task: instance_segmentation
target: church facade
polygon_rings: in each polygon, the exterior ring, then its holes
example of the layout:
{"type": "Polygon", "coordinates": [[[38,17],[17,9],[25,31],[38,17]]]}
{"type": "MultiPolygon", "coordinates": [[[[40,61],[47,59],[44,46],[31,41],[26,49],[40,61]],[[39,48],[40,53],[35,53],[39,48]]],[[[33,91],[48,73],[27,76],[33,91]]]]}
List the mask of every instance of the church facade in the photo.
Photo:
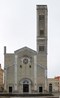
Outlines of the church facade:
{"type": "Polygon", "coordinates": [[[6,45],[4,48],[4,90],[8,92],[9,93],[15,93],[13,92],[19,93],[23,93],[21,94],[28,93],[43,93],[47,91],[47,5],[37,5],[37,34],[36,39],[37,43],[36,41],[37,45],[37,51],[34,50],[27,47],[24,47],[20,49],[14,51],[14,53],[7,53],[6,50],[6,45]]]}

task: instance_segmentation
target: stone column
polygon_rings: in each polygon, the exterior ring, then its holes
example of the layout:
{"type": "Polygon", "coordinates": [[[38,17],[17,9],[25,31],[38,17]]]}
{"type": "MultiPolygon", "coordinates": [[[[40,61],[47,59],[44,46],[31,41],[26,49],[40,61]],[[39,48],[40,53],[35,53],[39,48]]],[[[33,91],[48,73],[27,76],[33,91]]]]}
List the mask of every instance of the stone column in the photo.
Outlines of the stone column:
{"type": "Polygon", "coordinates": [[[34,59],[34,89],[36,92],[37,88],[37,58],[35,54],[34,59]]]}
{"type": "Polygon", "coordinates": [[[15,82],[15,86],[13,87],[15,87],[15,91],[17,91],[17,55],[15,55],[15,77],[14,78],[15,82]]]}

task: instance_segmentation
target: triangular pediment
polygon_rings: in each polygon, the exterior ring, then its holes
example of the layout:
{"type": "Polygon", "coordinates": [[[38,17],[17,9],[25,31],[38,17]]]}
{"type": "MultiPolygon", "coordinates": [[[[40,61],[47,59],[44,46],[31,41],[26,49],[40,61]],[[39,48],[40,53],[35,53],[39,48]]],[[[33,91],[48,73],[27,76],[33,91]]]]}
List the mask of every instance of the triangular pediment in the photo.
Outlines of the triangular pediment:
{"type": "Polygon", "coordinates": [[[34,54],[32,55],[36,55],[38,53],[36,51],[32,49],[27,47],[22,47],[24,48],[21,48],[15,51],[16,55],[17,54],[21,52],[28,52],[34,54]]]}

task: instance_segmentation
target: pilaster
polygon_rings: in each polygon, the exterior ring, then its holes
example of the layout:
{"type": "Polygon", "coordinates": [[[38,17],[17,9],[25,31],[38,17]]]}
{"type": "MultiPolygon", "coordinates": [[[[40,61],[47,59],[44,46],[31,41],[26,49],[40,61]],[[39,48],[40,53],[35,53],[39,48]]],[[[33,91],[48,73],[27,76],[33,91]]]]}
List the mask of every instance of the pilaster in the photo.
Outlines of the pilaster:
{"type": "Polygon", "coordinates": [[[35,54],[34,59],[34,89],[36,92],[37,88],[37,58],[35,54]]]}
{"type": "Polygon", "coordinates": [[[17,55],[15,55],[15,75],[14,80],[15,78],[15,83],[14,88],[15,86],[15,91],[17,91],[17,55]]]}

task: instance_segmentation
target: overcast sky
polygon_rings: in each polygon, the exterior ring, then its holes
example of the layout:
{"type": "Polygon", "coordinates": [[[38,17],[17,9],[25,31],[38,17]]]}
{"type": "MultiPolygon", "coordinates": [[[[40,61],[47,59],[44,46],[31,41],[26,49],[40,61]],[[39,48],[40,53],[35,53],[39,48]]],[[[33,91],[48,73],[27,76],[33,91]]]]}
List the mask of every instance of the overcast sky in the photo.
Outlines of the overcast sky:
{"type": "Polygon", "coordinates": [[[60,75],[60,0],[0,0],[0,63],[2,64],[2,68],[4,68],[3,55],[4,51],[4,46],[7,46],[7,52],[11,53],[12,51],[12,53],[16,50],[25,46],[29,47],[35,50],[36,50],[36,32],[37,34],[36,29],[37,29],[36,26],[36,5],[39,4],[39,5],[44,4],[46,5],[47,3],[48,9],[48,77],[54,77],[58,75],[60,75]]]}

